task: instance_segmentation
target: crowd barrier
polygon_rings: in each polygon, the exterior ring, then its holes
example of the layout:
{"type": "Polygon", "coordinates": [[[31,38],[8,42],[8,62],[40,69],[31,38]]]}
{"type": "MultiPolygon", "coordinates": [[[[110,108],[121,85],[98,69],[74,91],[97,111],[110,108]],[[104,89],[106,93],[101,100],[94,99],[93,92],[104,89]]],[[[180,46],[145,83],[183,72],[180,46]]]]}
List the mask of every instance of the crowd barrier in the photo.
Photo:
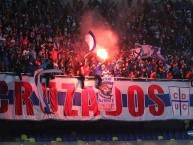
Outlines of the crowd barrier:
{"type": "MultiPolygon", "coordinates": [[[[189,82],[189,80],[187,79],[168,79],[152,78],[136,78],[120,77],[114,77],[114,80],[127,81],[127,80],[138,81],[176,81],[189,82]]],[[[60,75],[55,75],[55,77],[64,78],[79,78],[78,76],[74,76],[60,75]]],[[[0,76],[2,74],[14,76],[17,76],[17,74],[13,72],[0,72],[0,76]]],[[[21,73],[22,76],[31,76],[31,74],[27,73],[21,73]]],[[[84,78],[89,79],[95,79],[95,77],[93,76],[87,76],[84,78]]]]}

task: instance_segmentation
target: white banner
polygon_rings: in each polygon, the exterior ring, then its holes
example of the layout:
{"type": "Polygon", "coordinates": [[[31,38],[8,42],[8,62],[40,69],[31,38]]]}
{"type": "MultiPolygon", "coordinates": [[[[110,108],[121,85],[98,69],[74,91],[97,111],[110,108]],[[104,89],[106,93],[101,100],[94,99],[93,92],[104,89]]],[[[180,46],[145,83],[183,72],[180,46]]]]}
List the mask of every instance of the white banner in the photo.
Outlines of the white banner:
{"type": "Polygon", "coordinates": [[[158,81],[151,80],[149,81],[119,80],[116,78],[103,78],[103,84],[100,89],[95,88],[95,83],[94,79],[86,79],[85,84],[85,88],[81,90],[80,83],[77,78],[73,78],[55,77],[55,79],[51,80],[47,88],[43,83],[38,86],[36,78],[27,76],[22,76],[22,80],[21,82],[18,76],[0,74],[0,119],[27,120],[42,120],[46,119],[67,120],[96,120],[100,119],[132,121],[160,120],[175,119],[193,119],[193,89],[189,81],[174,81],[170,80],[158,81]]]}

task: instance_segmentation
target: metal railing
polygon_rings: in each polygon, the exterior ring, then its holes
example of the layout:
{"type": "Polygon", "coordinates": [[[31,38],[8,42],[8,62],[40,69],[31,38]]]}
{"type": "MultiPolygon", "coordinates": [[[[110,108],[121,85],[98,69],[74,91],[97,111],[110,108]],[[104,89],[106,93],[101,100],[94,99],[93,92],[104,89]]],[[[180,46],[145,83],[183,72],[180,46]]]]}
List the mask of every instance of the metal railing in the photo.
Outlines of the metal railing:
{"type": "MultiPolygon", "coordinates": [[[[114,77],[115,81],[129,81],[127,80],[132,81],[184,81],[182,82],[187,81],[191,81],[188,79],[168,79],[152,78],[135,78],[119,77],[114,77]]],[[[60,75],[55,75],[55,77],[66,78],[79,78],[78,76],[74,76],[60,75]]],[[[0,75],[3,74],[15,76],[17,76],[17,74],[13,72],[0,72],[0,75]]],[[[87,76],[84,78],[89,79],[93,79],[96,77],[92,76],[87,76]]],[[[31,74],[27,73],[20,73],[24,76],[31,76],[31,74]]]]}

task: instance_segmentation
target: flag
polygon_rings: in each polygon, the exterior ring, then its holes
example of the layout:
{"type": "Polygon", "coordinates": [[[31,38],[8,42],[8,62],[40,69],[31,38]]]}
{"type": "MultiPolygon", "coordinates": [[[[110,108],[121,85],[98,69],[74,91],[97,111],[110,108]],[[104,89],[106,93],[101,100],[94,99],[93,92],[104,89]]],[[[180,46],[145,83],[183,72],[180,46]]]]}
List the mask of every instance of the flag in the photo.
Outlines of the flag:
{"type": "Polygon", "coordinates": [[[134,48],[136,49],[131,49],[130,52],[130,57],[137,59],[141,59],[142,57],[142,52],[141,54],[142,49],[140,48],[134,48]]]}
{"type": "Polygon", "coordinates": [[[157,58],[158,59],[164,62],[166,61],[164,57],[162,56],[161,52],[161,48],[159,47],[151,47],[151,57],[157,58]]]}
{"type": "Polygon", "coordinates": [[[48,104],[48,100],[46,100],[46,96],[45,98],[42,88],[42,85],[40,81],[41,75],[48,73],[62,73],[62,71],[57,69],[50,69],[44,70],[43,68],[39,68],[41,69],[36,70],[34,74],[34,78],[35,86],[34,91],[40,102],[40,105],[41,103],[43,110],[44,108],[45,113],[49,113],[52,112],[52,111],[48,104]]]}
{"type": "Polygon", "coordinates": [[[146,58],[150,57],[159,59],[163,61],[164,62],[166,61],[164,57],[163,57],[161,53],[161,49],[160,47],[156,47],[149,45],[143,45],[139,46],[135,48],[130,50],[130,56],[131,56],[136,59],[146,58]]]}
{"type": "Polygon", "coordinates": [[[84,57],[85,59],[86,57],[90,52],[94,51],[94,50],[96,47],[96,39],[94,33],[91,31],[89,31],[87,35],[85,37],[85,41],[88,45],[89,47],[89,51],[84,57]]]}

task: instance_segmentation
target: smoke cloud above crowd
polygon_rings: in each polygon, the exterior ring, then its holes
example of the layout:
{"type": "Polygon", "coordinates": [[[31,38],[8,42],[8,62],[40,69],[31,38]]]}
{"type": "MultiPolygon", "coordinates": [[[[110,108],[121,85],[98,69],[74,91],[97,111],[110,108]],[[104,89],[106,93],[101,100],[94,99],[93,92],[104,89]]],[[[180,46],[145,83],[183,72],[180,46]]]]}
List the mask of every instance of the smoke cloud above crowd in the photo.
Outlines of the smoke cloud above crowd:
{"type": "Polygon", "coordinates": [[[107,21],[100,15],[98,11],[88,11],[82,16],[81,31],[81,32],[85,34],[91,31],[94,33],[96,40],[96,51],[101,48],[106,49],[108,53],[109,58],[111,58],[115,56],[117,56],[118,52],[118,36],[114,30],[113,32],[113,30],[107,21]]]}

